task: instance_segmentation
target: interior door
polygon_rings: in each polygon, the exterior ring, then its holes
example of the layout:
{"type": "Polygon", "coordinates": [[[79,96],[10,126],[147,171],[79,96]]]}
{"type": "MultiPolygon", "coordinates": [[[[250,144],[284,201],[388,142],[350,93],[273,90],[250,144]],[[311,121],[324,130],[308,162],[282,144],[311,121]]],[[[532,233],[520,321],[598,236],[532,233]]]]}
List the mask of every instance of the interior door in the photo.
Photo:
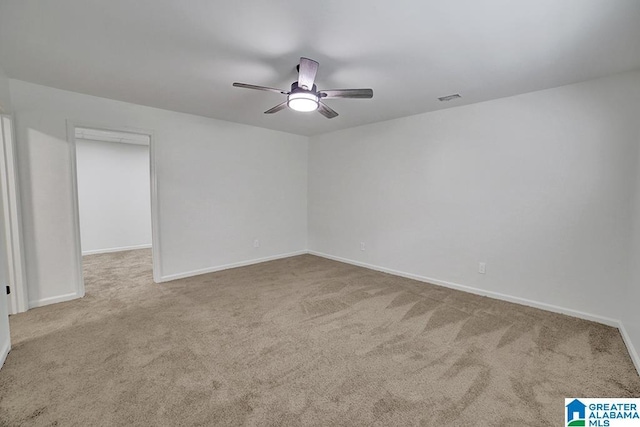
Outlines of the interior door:
{"type": "MultiPolygon", "coordinates": [[[[9,318],[8,315],[8,303],[6,293],[6,289],[8,284],[7,261],[6,252],[4,242],[3,240],[0,245],[4,249],[0,249],[0,286],[1,284],[0,293],[0,367],[2,366],[11,348],[10,343],[9,318]]],[[[2,238],[4,238],[4,233],[2,233],[2,238]]],[[[0,227],[1,230],[5,227],[0,227]]],[[[0,220],[2,217],[0,214],[0,220]]]]}
{"type": "MultiPolygon", "coordinates": [[[[9,283],[8,263],[7,242],[4,223],[5,222],[4,215],[0,215],[0,367],[2,366],[10,350],[9,312],[6,290],[9,283]]],[[[0,212],[4,211],[2,208],[3,198],[0,197],[0,212]]]]}
{"type": "Polygon", "coordinates": [[[16,150],[11,115],[0,115],[0,181],[1,193],[0,213],[3,217],[4,224],[0,224],[4,237],[0,236],[0,243],[5,244],[1,250],[6,249],[6,254],[0,253],[0,257],[5,258],[6,274],[6,283],[11,286],[11,292],[8,298],[9,314],[15,314],[28,310],[26,291],[24,259],[22,253],[22,243],[21,222],[17,168],[16,150]]]}
{"type": "Polygon", "coordinates": [[[7,189],[5,177],[7,172],[5,157],[6,151],[5,152],[6,139],[4,130],[5,120],[5,116],[0,116],[1,123],[0,124],[0,169],[1,167],[0,176],[2,195],[0,198],[0,367],[2,366],[10,350],[9,309],[6,291],[10,285],[9,262],[10,243],[8,239],[6,226],[8,219],[6,215],[7,194],[6,193],[7,189]]]}

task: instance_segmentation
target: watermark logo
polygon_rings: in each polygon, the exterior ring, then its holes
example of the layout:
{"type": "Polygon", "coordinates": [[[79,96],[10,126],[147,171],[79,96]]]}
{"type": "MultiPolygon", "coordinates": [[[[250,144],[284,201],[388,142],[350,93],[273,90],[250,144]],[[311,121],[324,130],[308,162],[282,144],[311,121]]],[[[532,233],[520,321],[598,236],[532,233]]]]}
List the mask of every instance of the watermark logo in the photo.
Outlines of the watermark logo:
{"type": "Polygon", "coordinates": [[[584,427],[585,423],[586,405],[578,399],[575,399],[566,405],[567,415],[567,427],[579,426],[584,427]]]}
{"type": "Polygon", "coordinates": [[[565,398],[565,426],[570,427],[622,427],[635,426],[640,427],[640,399],[626,398],[565,398]]]}

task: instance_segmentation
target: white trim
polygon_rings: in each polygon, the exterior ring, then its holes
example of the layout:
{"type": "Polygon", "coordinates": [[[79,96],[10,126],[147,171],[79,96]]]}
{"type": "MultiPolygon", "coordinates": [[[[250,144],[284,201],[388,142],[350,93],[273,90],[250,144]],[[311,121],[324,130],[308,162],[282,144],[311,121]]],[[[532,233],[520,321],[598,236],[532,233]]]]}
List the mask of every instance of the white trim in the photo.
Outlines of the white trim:
{"type": "Polygon", "coordinates": [[[150,170],[150,191],[151,213],[152,250],[152,273],[154,282],[159,283],[162,276],[161,249],[161,245],[159,215],[160,210],[159,205],[157,176],[156,169],[156,143],[154,131],[147,131],[150,138],[149,152],[150,170]]]}
{"type": "Polygon", "coordinates": [[[88,142],[96,141],[101,142],[112,142],[148,146],[150,145],[150,137],[148,134],[144,134],[128,132],[110,131],[100,130],[93,128],[84,128],[76,126],[74,130],[75,140],[84,140],[88,142]]]}
{"type": "Polygon", "coordinates": [[[145,135],[149,136],[150,180],[152,247],[153,279],[156,283],[160,282],[162,268],[161,266],[158,209],[159,209],[156,171],[155,162],[155,136],[153,131],[140,129],[89,123],[67,119],[67,139],[69,143],[71,169],[73,214],[75,233],[75,248],[77,260],[76,274],[77,297],[83,297],[85,293],[82,266],[82,260],[83,252],[81,246],[81,238],[79,212],[79,201],[78,190],[75,128],[79,127],[99,130],[123,132],[145,135]]]}
{"type": "Polygon", "coordinates": [[[614,327],[618,329],[626,346],[638,374],[640,376],[640,358],[626,330],[622,321],[598,315],[583,312],[567,308],[536,301],[472,287],[441,280],[395,270],[349,259],[331,255],[320,252],[309,250],[309,254],[340,262],[415,280],[483,296],[489,297],[518,304],[566,315],[603,324],[614,327]]]}
{"type": "Polygon", "coordinates": [[[596,322],[615,327],[619,327],[620,323],[619,320],[609,318],[541,302],[490,291],[446,281],[413,274],[373,265],[361,262],[314,251],[309,251],[310,254],[333,260],[366,268],[390,274],[415,280],[445,287],[478,295],[485,296],[518,304],[532,307],[552,312],[566,315],[582,319],[596,322]]]}
{"type": "Polygon", "coordinates": [[[623,340],[628,350],[630,356],[632,360],[639,375],[640,375],[640,357],[633,344],[630,337],[627,332],[624,326],[623,322],[620,321],[618,327],[623,340]]]}
{"type": "MultiPolygon", "coordinates": [[[[76,124],[67,119],[67,135],[70,159],[70,173],[72,193],[72,205],[73,219],[75,232],[73,237],[74,239],[76,258],[76,275],[75,279],[76,291],[75,295],[84,296],[85,292],[83,272],[80,225],[79,212],[78,181],[77,183],[77,166],[75,134],[75,130],[76,124]]],[[[54,302],[48,302],[40,305],[50,304],[54,302]]]]}
{"type": "Polygon", "coordinates": [[[296,252],[287,253],[266,257],[244,261],[206,268],[204,269],[200,269],[187,272],[164,276],[160,278],[160,282],[165,282],[214,272],[257,264],[269,261],[292,257],[310,253],[306,250],[294,251],[296,252]]]}
{"type": "Polygon", "coordinates": [[[7,247],[9,283],[13,291],[9,297],[10,307],[10,314],[14,314],[28,310],[26,277],[23,250],[23,245],[20,194],[17,172],[16,144],[12,118],[8,115],[0,115],[0,129],[4,143],[0,154],[3,173],[1,178],[4,210],[6,243],[7,247]]]}
{"type": "Polygon", "coordinates": [[[7,343],[0,351],[0,369],[3,366],[9,353],[11,349],[11,346],[9,341],[7,341],[7,343]]]}
{"type": "Polygon", "coordinates": [[[142,249],[147,249],[153,246],[150,244],[145,244],[141,245],[137,245],[121,247],[111,248],[100,249],[94,250],[82,251],[82,256],[89,255],[100,254],[118,252],[133,250],[142,249]]]}
{"type": "Polygon", "coordinates": [[[78,293],[74,292],[74,293],[65,294],[63,295],[45,298],[37,300],[33,300],[29,301],[30,308],[34,308],[57,303],[64,302],[79,298],[83,296],[78,293]]]}

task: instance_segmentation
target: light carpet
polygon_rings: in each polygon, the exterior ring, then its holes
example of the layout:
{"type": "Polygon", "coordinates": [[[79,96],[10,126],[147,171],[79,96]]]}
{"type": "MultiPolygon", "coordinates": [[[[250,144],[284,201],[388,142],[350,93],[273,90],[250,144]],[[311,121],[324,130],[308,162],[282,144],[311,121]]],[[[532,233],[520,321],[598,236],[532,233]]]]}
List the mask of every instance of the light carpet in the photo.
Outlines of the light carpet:
{"type": "Polygon", "coordinates": [[[184,425],[313,426],[464,426],[561,425],[564,417],[564,397],[640,397],[640,381],[617,329],[600,324],[413,281],[309,255],[300,256],[159,284],[152,283],[150,249],[85,257],[86,298],[44,307],[11,317],[13,349],[0,373],[0,425],[135,425],[174,426],[184,425]]]}

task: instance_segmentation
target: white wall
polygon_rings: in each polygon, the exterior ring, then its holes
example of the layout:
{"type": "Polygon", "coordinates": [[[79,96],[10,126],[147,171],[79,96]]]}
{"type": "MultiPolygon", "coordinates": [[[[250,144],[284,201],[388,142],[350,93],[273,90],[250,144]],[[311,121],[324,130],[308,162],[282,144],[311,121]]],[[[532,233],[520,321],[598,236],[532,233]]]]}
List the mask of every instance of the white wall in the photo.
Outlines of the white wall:
{"type": "Polygon", "coordinates": [[[406,273],[575,310],[605,318],[622,319],[633,342],[640,348],[640,320],[636,302],[640,300],[640,268],[634,269],[633,284],[628,281],[640,255],[640,160],[639,153],[640,73],[629,73],[584,83],[415,116],[308,138],[67,92],[12,80],[11,93],[17,120],[27,262],[31,301],[47,303],[73,296],[75,275],[70,166],[65,120],[116,128],[129,127],[152,130],[156,138],[159,192],[162,275],[166,276],[306,249],[406,273]],[[487,262],[487,275],[477,274],[478,261],[487,262]],[[254,237],[262,240],[259,250],[252,247],[254,237]],[[366,251],[360,251],[359,242],[366,242],[366,251]]]}
{"type": "Polygon", "coordinates": [[[628,277],[629,232],[632,220],[629,201],[635,189],[640,101],[632,94],[640,84],[640,72],[628,74],[365,126],[311,138],[309,173],[309,247],[313,251],[442,281],[570,309],[611,319],[619,319],[628,277]],[[486,275],[478,274],[478,262],[487,262],[486,275]],[[359,242],[366,242],[366,251],[360,251],[359,242]]]}
{"type": "Polygon", "coordinates": [[[76,140],[78,186],[81,240],[83,254],[96,253],[137,247],[151,244],[151,217],[149,146],[124,143],[82,140],[76,140]]]}
{"type": "Polygon", "coordinates": [[[160,243],[154,248],[160,252],[162,267],[161,276],[167,277],[228,264],[299,251],[306,249],[307,219],[307,138],[243,125],[104,99],[11,80],[11,99],[16,118],[20,175],[23,197],[24,235],[30,304],[45,304],[76,297],[77,269],[75,240],[76,234],[73,219],[70,153],[65,121],[70,118],[80,124],[111,128],[134,128],[153,131],[158,188],[160,243]],[[261,240],[260,248],[252,248],[255,237],[261,240]]]}

